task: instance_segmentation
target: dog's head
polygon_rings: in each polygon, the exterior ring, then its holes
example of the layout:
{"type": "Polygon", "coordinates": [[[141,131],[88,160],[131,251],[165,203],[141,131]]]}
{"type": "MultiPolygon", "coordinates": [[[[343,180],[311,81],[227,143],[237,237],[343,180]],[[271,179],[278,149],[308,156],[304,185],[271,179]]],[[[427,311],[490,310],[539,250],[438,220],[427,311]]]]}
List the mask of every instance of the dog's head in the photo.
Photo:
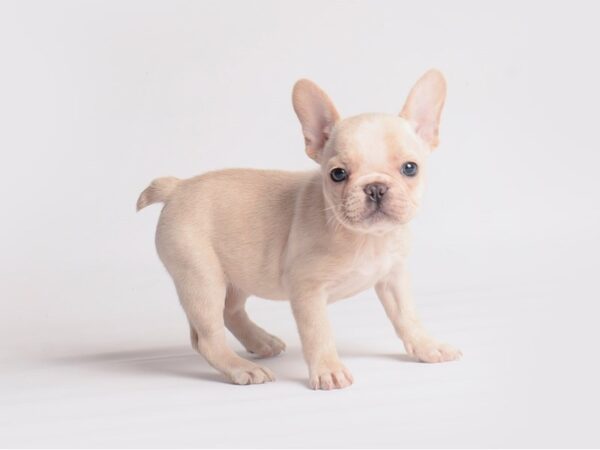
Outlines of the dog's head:
{"type": "Polygon", "coordinates": [[[331,100],[317,85],[308,80],[298,80],[293,91],[293,104],[302,126],[308,156],[321,165],[323,176],[323,190],[328,208],[339,222],[349,228],[360,232],[377,233],[385,232],[400,224],[408,222],[415,214],[420,201],[426,169],[426,157],[437,146],[439,121],[446,94],[446,85],[442,74],[435,70],[430,70],[420,78],[412,89],[399,116],[383,114],[363,114],[341,120],[331,100]]]}

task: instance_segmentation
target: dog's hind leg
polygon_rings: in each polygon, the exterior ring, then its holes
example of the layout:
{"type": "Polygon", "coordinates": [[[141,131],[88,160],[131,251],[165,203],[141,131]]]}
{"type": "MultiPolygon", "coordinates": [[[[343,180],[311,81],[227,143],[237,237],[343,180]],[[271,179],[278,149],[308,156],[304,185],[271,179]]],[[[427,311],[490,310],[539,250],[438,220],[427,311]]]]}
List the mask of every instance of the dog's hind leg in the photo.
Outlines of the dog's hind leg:
{"type": "Polygon", "coordinates": [[[186,262],[171,273],[173,277],[181,303],[190,322],[191,330],[192,346],[216,369],[224,374],[235,384],[256,384],[274,380],[274,376],[270,370],[238,356],[226,343],[224,317],[224,311],[226,288],[223,275],[216,261],[212,261],[213,264],[206,264],[206,254],[202,261],[186,262]]]}
{"type": "Polygon", "coordinates": [[[270,334],[252,321],[245,310],[245,306],[247,295],[236,288],[230,285],[227,289],[225,302],[224,319],[226,326],[239,341],[243,344],[247,351],[261,358],[276,356],[285,350],[286,346],[284,342],[277,337],[270,334]]]}

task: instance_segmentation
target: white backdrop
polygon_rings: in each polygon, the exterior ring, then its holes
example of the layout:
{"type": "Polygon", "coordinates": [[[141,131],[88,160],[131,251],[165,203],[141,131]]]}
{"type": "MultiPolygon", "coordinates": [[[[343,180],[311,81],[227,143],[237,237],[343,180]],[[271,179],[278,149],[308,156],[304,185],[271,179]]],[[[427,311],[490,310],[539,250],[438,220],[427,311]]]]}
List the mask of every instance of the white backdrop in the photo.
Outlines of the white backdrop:
{"type": "Polygon", "coordinates": [[[0,181],[4,198],[0,234],[0,445],[25,446],[417,446],[600,446],[596,425],[599,397],[598,256],[600,248],[599,113],[598,5],[594,2],[221,1],[7,2],[0,3],[0,181]],[[435,366],[408,361],[371,291],[330,308],[341,355],[358,380],[350,390],[326,393],[309,392],[294,324],[287,304],[251,301],[250,309],[259,323],[286,340],[290,349],[282,357],[264,362],[280,376],[277,384],[243,387],[227,385],[187,346],[187,326],[169,279],[154,253],[153,236],[159,206],[134,214],[135,198],[153,177],[168,175],[184,177],[223,167],[310,169],[314,164],[305,156],[300,129],[291,107],[291,87],[297,78],[312,78],[329,93],[343,116],[368,111],[398,113],[412,84],[429,67],[438,67],[446,75],[450,92],[442,119],[441,146],[431,158],[430,180],[422,212],[415,221],[412,266],[415,290],[424,321],[435,335],[462,348],[466,357],[461,362],[435,366]]]}

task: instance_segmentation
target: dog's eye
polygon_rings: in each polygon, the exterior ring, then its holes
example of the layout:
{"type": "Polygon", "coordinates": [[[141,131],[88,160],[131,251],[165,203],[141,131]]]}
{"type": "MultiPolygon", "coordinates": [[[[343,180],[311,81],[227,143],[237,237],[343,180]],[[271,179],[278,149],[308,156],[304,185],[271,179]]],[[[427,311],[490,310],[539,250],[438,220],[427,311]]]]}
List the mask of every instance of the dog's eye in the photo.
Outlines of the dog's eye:
{"type": "Polygon", "coordinates": [[[417,174],[418,170],[418,166],[416,163],[412,162],[407,162],[402,165],[401,171],[404,175],[409,177],[413,177],[417,174]]]}
{"type": "Polygon", "coordinates": [[[335,182],[339,182],[344,181],[347,177],[347,172],[342,168],[335,168],[331,170],[330,175],[331,179],[335,182]]]}

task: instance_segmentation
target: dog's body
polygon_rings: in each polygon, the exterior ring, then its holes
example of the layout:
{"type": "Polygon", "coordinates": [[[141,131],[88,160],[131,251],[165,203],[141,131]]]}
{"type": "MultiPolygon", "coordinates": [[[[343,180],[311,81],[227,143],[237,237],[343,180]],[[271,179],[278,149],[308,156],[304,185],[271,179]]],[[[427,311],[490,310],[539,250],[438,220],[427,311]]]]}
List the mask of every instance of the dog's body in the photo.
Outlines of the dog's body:
{"type": "Polygon", "coordinates": [[[420,199],[425,157],[437,143],[437,124],[446,86],[438,72],[429,72],[416,85],[403,112],[404,118],[379,114],[367,114],[339,121],[335,109],[323,92],[310,82],[301,80],[294,89],[294,106],[303,126],[308,154],[321,164],[321,171],[302,173],[237,169],[212,172],[185,181],[170,177],[155,180],[139,197],[138,210],[154,202],[165,202],[157,229],[156,242],[159,255],[173,279],[190,324],[192,344],[213,366],[238,384],[260,383],[275,379],[270,371],[235,354],[225,343],[226,326],[250,352],[262,357],[273,356],[284,350],[285,344],[252,322],[243,308],[248,295],[277,300],[289,299],[297,322],[313,388],[328,389],[346,387],[353,382],[349,372],[339,361],[326,315],[326,304],[374,287],[407,350],[422,361],[435,362],[456,359],[460,352],[429,337],[420,324],[413,309],[405,267],[405,259],[409,243],[407,223],[413,215],[420,199]],[[411,122],[416,109],[432,123],[411,122]],[[419,103],[424,93],[430,97],[425,103],[429,110],[419,103]],[[432,83],[440,92],[433,96],[428,89],[432,83]],[[412,171],[419,167],[419,179],[412,171]]]}

